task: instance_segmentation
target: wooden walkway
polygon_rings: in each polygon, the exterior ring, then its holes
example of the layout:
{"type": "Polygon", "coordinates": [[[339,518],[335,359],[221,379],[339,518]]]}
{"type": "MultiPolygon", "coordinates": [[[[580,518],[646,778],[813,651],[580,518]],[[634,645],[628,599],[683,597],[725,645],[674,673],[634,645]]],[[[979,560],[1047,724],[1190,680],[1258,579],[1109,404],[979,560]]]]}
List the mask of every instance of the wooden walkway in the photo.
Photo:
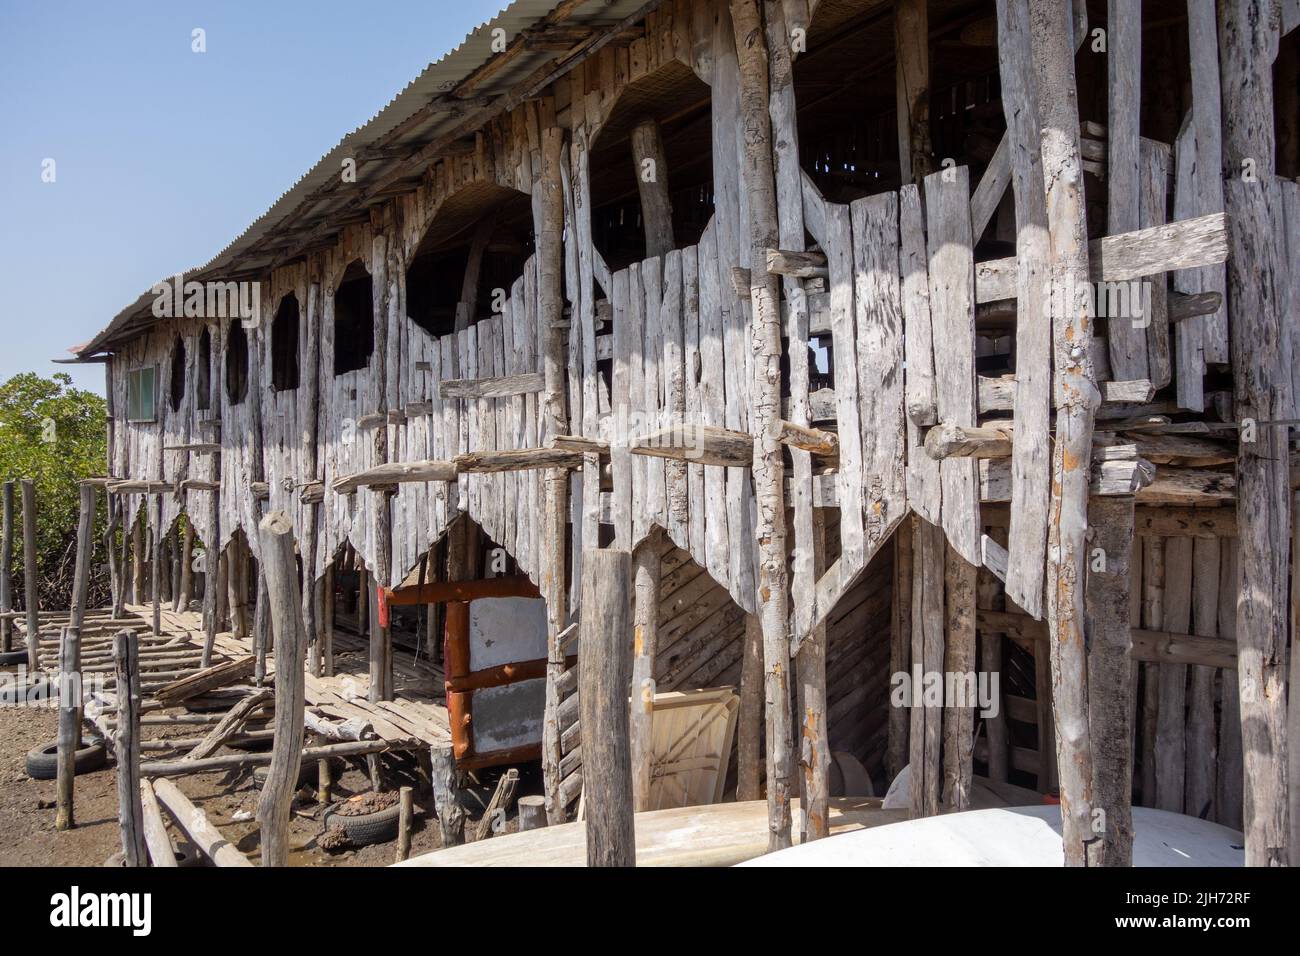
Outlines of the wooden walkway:
{"type": "MultiPolygon", "coordinates": [[[[336,629],[334,640],[336,675],[329,677],[306,676],[306,706],[324,717],[341,721],[357,719],[370,723],[378,737],[397,749],[413,749],[450,742],[442,669],[426,658],[419,658],[394,645],[394,701],[368,702],[368,643],[365,638],[336,629]]],[[[149,698],[160,686],[198,671],[204,636],[201,616],[198,612],[161,610],[161,636],[152,638],[152,606],[127,604],[125,620],[113,621],[109,608],[87,611],[82,644],[83,673],[102,672],[109,676],[107,690],[112,690],[111,640],[116,632],[128,627],[142,636],[141,654],[146,667],[155,662],[166,670],[144,670],[142,687],[146,709],[159,706],[149,698]]],[[[53,613],[41,615],[41,660],[44,671],[57,670],[59,632],[68,615],[53,613]]],[[[253,654],[251,639],[239,639],[228,631],[216,634],[212,662],[217,663],[253,654]]],[[[267,674],[274,676],[274,656],[267,654],[267,674]]],[[[23,640],[20,623],[16,640],[23,640]]]]}

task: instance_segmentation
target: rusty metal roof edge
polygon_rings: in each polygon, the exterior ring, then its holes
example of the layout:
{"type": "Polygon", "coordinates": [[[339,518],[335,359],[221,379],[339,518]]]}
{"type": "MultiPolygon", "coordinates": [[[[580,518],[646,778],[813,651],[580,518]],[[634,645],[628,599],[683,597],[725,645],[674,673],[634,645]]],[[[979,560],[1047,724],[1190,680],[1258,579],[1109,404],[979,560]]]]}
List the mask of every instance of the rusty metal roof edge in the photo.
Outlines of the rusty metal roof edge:
{"type": "MultiPolygon", "coordinates": [[[[405,121],[435,95],[452,89],[491,57],[491,31],[502,27],[512,36],[533,26],[559,6],[561,0],[513,0],[494,17],[478,26],[457,46],[428,65],[369,120],[346,134],[264,212],[208,262],[185,271],[184,276],[214,270],[231,261],[236,253],[271,230],[298,207],[325,178],[335,175],[344,157],[405,121]]],[[[115,333],[149,301],[153,287],[115,315],[109,324],[74,353],[85,361],[102,352],[115,333]]],[[[579,8],[571,19],[581,22],[599,18],[624,16],[639,0],[587,0],[591,10],[579,8]]],[[[159,280],[168,282],[175,272],[159,280]]]]}

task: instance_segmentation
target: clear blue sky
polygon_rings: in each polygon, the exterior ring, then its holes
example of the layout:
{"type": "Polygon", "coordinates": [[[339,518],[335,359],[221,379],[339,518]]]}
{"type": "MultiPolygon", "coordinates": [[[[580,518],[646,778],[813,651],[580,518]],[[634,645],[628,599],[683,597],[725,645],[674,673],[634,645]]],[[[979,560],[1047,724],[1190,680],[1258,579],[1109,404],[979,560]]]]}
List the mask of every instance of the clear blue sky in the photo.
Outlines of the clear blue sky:
{"type": "Polygon", "coordinates": [[[0,285],[2,289],[4,345],[0,350],[0,382],[21,371],[69,371],[78,386],[103,393],[103,366],[54,366],[49,361],[89,338],[160,277],[205,263],[246,227],[347,133],[373,116],[427,64],[460,43],[471,29],[496,14],[508,0],[315,0],[207,0],[144,0],[108,3],[98,0],[0,0],[0,285]],[[206,31],[207,53],[191,52],[191,33],[196,26],[206,31]],[[42,162],[55,159],[56,182],[42,183],[42,162]]]}

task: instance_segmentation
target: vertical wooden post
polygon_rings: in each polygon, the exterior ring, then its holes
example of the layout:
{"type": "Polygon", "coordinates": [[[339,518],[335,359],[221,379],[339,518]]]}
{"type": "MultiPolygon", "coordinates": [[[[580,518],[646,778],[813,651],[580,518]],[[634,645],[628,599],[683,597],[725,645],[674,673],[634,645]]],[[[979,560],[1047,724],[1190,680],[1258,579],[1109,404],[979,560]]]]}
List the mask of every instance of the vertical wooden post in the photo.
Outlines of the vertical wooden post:
{"type": "Polygon", "coordinates": [[[654,669],[657,646],[662,537],[656,534],[643,542],[633,554],[635,585],[635,608],[631,687],[630,745],[635,808],[640,811],[649,809],[649,796],[652,777],[652,746],[655,688],[654,669]]]}
{"type": "Polygon", "coordinates": [[[752,473],[757,509],[755,532],[758,545],[757,611],[763,631],[767,718],[769,850],[778,850],[792,845],[790,792],[793,781],[789,670],[788,598],[783,449],[772,427],[781,416],[781,335],[777,277],[766,269],[766,249],[777,247],[778,232],[770,114],[768,110],[768,60],[762,20],[756,0],[729,0],[740,71],[740,120],[745,131],[742,181],[749,208],[750,297],[752,314],[750,430],[754,437],[752,473]]]}
{"type": "Polygon", "coordinates": [[[334,563],[330,562],[326,570],[324,589],[323,634],[324,646],[322,656],[322,665],[323,675],[329,677],[334,675],[333,633],[334,627],[335,602],[334,583],[334,563]]]}
{"type": "MultiPolygon", "coordinates": [[[[890,681],[900,674],[910,676],[912,615],[913,537],[911,519],[905,518],[894,534],[891,631],[890,638],[890,681]]],[[[909,713],[907,708],[898,706],[891,700],[888,717],[886,770],[891,782],[908,763],[909,743],[909,713]]]]}
{"type": "Polygon", "coordinates": [[[363,636],[370,634],[370,616],[369,612],[370,594],[369,574],[363,561],[358,554],[357,567],[358,588],[356,609],[358,633],[363,636]]]}
{"type": "Polygon", "coordinates": [[[901,182],[905,184],[922,181],[931,171],[931,147],[929,121],[929,97],[930,77],[928,44],[929,40],[927,0],[895,0],[894,7],[897,112],[901,182]]]}
{"type": "Polygon", "coordinates": [[[456,777],[457,772],[451,743],[431,745],[431,781],[433,786],[435,805],[440,827],[443,848],[460,845],[464,842],[464,811],[459,800],[459,788],[456,777]]]}
{"type": "Polygon", "coordinates": [[[258,586],[254,611],[254,618],[252,639],[253,643],[253,651],[256,657],[254,680],[255,686],[263,686],[266,678],[266,659],[271,643],[271,623],[269,619],[269,588],[265,575],[264,562],[259,562],[257,581],[258,586]]]}
{"type": "MultiPolygon", "coordinates": [[[[1281,367],[1284,275],[1273,220],[1281,211],[1269,201],[1274,179],[1274,123],[1272,65],[1279,43],[1279,4],[1224,0],[1218,4],[1226,214],[1232,223],[1227,271],[1235,415],[1239,425],[1287,418],[1285,378],[1291,370],[1281,367]]],[[[1288,803],[1286,716],[1287,602],[1290,520],[1288,429],[1262,424],[1241,432],[1237,457],[1237,507],[1240,581],[1236,628],[1244,768],[1244,826],[1247,865],[1282,865],[1287,861],[1291,842],[1288,803]]]]}
{"type": "MultiPolygon", "coordinates": [[[[222,568],[220,520],[220,496],[221,454],[217,452],[210,455],[209,478],[218,486],[208,494],[207,532],[211,538],[205,542],[204,567],[204,605],[205,637],[202,656],[203,667],[210,666],[214,642],[222,620],[221,605],[226,586],[222,576],[222,568]]],[[[218,424],[214,440],[217,445],[221,445],[221,431],[218,424]]]]}
{"type": "Polygon", "coordinates": [[[1133,834],[1131,802],[1133,729],[1130,720],[1130,700],[1137,690],[1131,686],[1131,671],[1130,566],[1133,542],[1134,498],[1094,496],[1090,503],[1089,522],[1094,534],[1086,587],[1089,645],[1088,654],[1089,722],[1095,741],[1093,769],[1093,806],[1104,811],[1098,820],[1104,822],[1096,852],[1089,851],[1089,864],[1131,867],[1133,834]]]}
{"type": "MultiPolygon", "coordinates": [[[[93,533],[96,491],[92,485],[84,484],[79,487],[80,505],[75,566],[71,598],[70,625],[79,632],[83,625],[88,597],[90,572],[94,546],[93,533]]],[[[73,662],[79,668],[79,658],[73,662]]]]}
{"type": "Polygon", "coordinates": [[[39,601],[38,586],[36,505],[34,483],[29,479],[22,479],[21,486],[23,513],[24,606],[26,613],[26,637],[29,673],[34,676],[40,671],[39,650],[39,601]]]}
{"type": "Polygon", "coordinates": [[[659,123],[652,118],[640,122],[631,130],[630,141],[641,206],[647,258],[664,256],[674,248],[672,213],[668,184],[668,167],[659,123]]]}
{"type": "Polygon", "coordinates": [[[930,675],[942,674],[944,658],[944,570],[945,538],[941,528],[918,517],[914,529],[912,601],[912,679],[910,744],[911,808],[913,818],[938,814],[941,789],[940,769],[942,709],[917,699],[916,691],[930,675]]]}
{"type": "Polygon", "coordinates": [[[1087,511],[1094,411],[1100,402],[1089,349],[1084,346],[1092,337],[1087,229],[1074,58],[1072,11],[1055,0],[1030,0],[1032,46],[1041,112],[1043,172],[1047,193],[1055,390],[1058,397],[1049,512],[1047,600],[1065,863],[1072,866],[1085,866],[1088,845],[1096,838],[1092,828],[1092,742],[1088,726],[1083,580],[1086,567],[1087,511]]]}
{"type": "Polygon", "coordinates": [[[583,766],[588,866],[635,866],[634,814],[627,711],[620,688],[628,687],[631,669],[629,613],[631,580],[631,556],[627,551],[597,550],[584,554],[582,580],[582,617],[579,651],[579,697],[583,735],[583,766]]]}
{"type": "Polygon", "coordinates": [[[67,830],[75,827],[74,798],[75,756],[80,740],[80,713],[81,679],[79,664],[80,635],[77,629],[69,625],[62,628],[59,658],[59,709],[57,739],[56,816],[56,830],[67,830]]]}
{"type": "MultiPolygon", "coordinates": [[[[1006,782],[1009,778],[1009,744],[1007,719],[1001,687],[1003,637],[1001,633],[981,629],[979,634],[980,656],[980,667],[990,683],[990,688],[997,687],[992,703],[995,712],[983,718],[987,749],[987,766],[989,778],[996,782],[1006,782]]],[[[976,594],[977,605],[980,609],[1003,610],[1006,603],[1003,590],[994,574],[986,568],[980,568],[977,575],[976,594]]],[[[1006,547],[1005,529],[990,529],[990,536],[999,544],[1006,547]]]]}
{"type": "Polygon", "coordinates": [[[0,653],[9,653],[12,649],[13,622],[9,615],[12,610],[12,595],[11,586],[13,549],[14,485],[13,480],[8,480],[3,483],[3,509],[2,530],[0,530],[0,613],[5,615],[0,621],[0,653]]]}
{"type": "Polygon", "coordinates": [[[299,776],[303,738],[305,691],[304,658],[305,640],[291,522],[283,512],[276,511],[265,516],[258,525],[261,556],[259,578],[265,582],[265,593],[258,598],[267,600],[270,622],[275,641],[276,679],[273,756],[259,800],[258,819],[261,826],[262,860],[264,866],[284,866],[288,861],[290,806],[299,776]]]}
{"type": "Polygon", "coordinates": [[[131,530],[132,570],[132,603],[138,605],[143,604],[145,600],[144,553],[144,529],[145,507],[138,507],[131,530]]]}
{"type": "MultiPolygon", "coordinates": [[[[567,429],[566,389],[565,382],[566,350],[561,328],[564,207],[562,176],[563,131],[556,126],[542,130],[541,176],[535,184],[534,201],[535,232],[537,236],[538,320],[542,327],[544,387],[541,398],[542,438],[563,434],[567,429]]],[[[559,723],[560,681],[566,668],[559,637],[568,620],[565,572],[569,474],[565,469],[552,468],[545,472],[544,485],[545,497],[541,539],[540,590],[547,606],[548,656],[543,726],[542,762],[548,821],[552,825],[564,822],[565,810],[560,792],[561,729],[559,723]]]]}
{"type": "Polygon", "coordinates": [[[399,814],[398,837],[396,852],[396,862],[402,862],[409,858],[410,852],[412,816],[413,812],[413,789],[409,786],[402,786],[399,791],[399,814]]]}
{"type": "Polygon", "coordinates": [[[972,763],[974,735],[974,701],[968,698],[965,690],[974,690],[976,641],[975,625],[976,569],[949,545],[945,565],[946,606],[945,671],[945,689],[950,682],[960,697],[945,702],[943,721],[944,806],[959,811],[969,809],[973,774],[972,763]]]}
{"type": "Polygon", "coordinates": [[[111,615],[114,620],[121,619],[125,599],[124,590],[126,563],[126,536],[123,532],[123,546],[120,550],[116,545],[117,534],[122,525],[123,515],[123,503],[120,496],[106,493],[106,504],[108,518],[103,539],[103,546],[108,562],[110,574],[110,596],[112,607],[111,615]]]}
{"type": "Polygon", "coordinates": [[[116,776],[119,804],[119,816],[124,864],[129,867],[147,866],[143,811],[140,787],[140,722],[141,702],[138,650],[138,637],[134,631],[124,629],[116,634],[114,641],[114,658],[116,673],[117,720],[114,737],[114,747],[117,765],[116,776]]]}
{"type": "Polygon", "coordinates": [[[179,579],[176,589],[174,611],[186,611],[192,598],[193,584],[193,548],[195,535],[193,524],[187,514],[185,518],[180,553],[178,558],[179,564],[179,579]]]}
{"type": "Polygon", "coordinates": [[[161,548],[163,533],[161,526],[163,506],[161,495],[155,495],[154,500],[151,541],[152,554],[151,563],[152,632],[154,637],[159,637],[161,633],[161,577],[162,571],[161,548]]]}
{"type": "Polygon", "coordinates": [[[737,737],[737,801],[757,800],[762,798],[762,743],[764,695],[763,650],[761,625],[756,614],[745,614],[737,737]]]}
{"type": "MultiPolygon", "coordinates": [[[[800,819],[801,843],[829,836],[830,756],[826,678],[827,631],[824,621],[805,635],[796,655],[799,714],[797,738],[799,742],[798,759],[802,769],[800,819]]],[[[813,515],[812,548],[813,579],[818,579],[825,571],[825,520],[823,511],[815,511],[813,515]]]]}

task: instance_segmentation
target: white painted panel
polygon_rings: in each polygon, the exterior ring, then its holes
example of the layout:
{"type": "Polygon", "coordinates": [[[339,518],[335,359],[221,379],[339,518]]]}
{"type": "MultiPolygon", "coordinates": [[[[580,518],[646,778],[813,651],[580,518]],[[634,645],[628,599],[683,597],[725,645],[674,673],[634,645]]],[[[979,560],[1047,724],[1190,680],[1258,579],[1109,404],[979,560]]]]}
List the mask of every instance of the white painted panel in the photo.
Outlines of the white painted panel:
{"type": "Polygon", "coordinates": [[[545,658],[547,653],[545,601],[535,598],[510,597],[477,599],[471,602],[469,635],[471,671],[477,671],[505,664],[545,658]]]}

